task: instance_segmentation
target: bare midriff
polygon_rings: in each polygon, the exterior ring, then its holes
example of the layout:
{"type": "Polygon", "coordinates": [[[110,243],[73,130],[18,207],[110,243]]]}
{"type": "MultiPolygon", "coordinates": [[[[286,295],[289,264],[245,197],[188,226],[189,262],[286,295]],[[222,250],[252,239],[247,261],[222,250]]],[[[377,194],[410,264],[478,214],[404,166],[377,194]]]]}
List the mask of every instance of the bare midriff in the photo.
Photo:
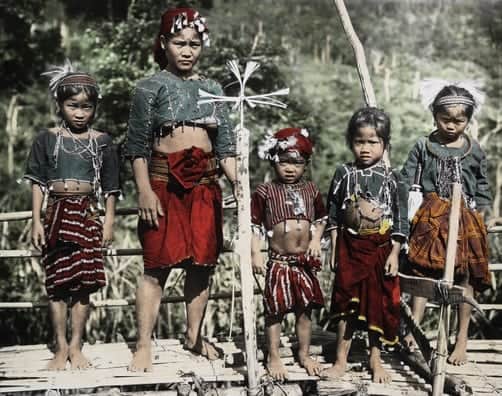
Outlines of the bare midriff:
{"type": "Polygon", "coordinates": [[[54,181],[50,183],[50,189],[51,193],[60,194],[69,194],[67,195],[76,194],[80,194],[84,195],[93,193],[93,187],[91,183],[84,181],[66,180],[64,181],[54,181]]]}
{"type": "Polygon", "coordinates": [[[161,137],[154,140],[153,150],[164,153],[171,153],[181,151],[193,147],[201,148],[205,152],[211,152],[213,147],[208,134],[208,129],[194,126],[185,125],[177,127],[170,132],[167,136],[161,137]]]}
{"type": "Polygon", "coordinates": [[[279,223],[272,228],[273,234],[269,241],[270,248],[280,254],[301,254],[306,252],[308,248],[310,240],[310,222],[306,220],[289,219],[279,223]]]}

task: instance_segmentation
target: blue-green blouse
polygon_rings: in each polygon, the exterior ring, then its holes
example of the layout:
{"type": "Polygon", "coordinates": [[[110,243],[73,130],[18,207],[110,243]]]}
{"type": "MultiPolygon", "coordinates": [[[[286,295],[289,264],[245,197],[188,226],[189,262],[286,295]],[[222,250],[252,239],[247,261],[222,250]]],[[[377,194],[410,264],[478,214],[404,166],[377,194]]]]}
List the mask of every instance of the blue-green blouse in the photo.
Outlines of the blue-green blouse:
{"type": "Polygon", "coordinates": [[[197,122],[204,124],[210,119],[217,124],[217,133],[209,135],[212,141],[216,156],[220,159],[236,155],[235,136],[229,117],[228,105],[221,103],[198,104],[199,88],[216,95],[224,95],[221,86],[213,80],[209,79],[185,80],[167,71],[163,70],[150,77],[141,80],[137,83],[132,99],[125,149],[125,156],[132,159],[138,157],[150,158],[152,145],[155,137],[159,135],[160,128],[165,124],[171,125],[186,122],[197,122]]]}
{"type": "Polygon", "coordinates": [[[412,149],[401,171],[401,175],[404,182],[409,186],[414,183],[415,174],[418,162],[421,162],[423,170],[420,184],[421,184],[423,193],[438,192],[439,167],[441,159],[451,158],[455,157],[459,158],[461,166],[462,186],[462,190],[464,195],[471,207],[475,207],[479,209],[489,207],[492,200],[487,177],[487,163],[486,156],[484,152],[477,141],[471,138],[467,138],[463,147],[457,148],[452,148],[444,146],[437,142],[433,133],[428,136],[420,137],[412,149]]]}

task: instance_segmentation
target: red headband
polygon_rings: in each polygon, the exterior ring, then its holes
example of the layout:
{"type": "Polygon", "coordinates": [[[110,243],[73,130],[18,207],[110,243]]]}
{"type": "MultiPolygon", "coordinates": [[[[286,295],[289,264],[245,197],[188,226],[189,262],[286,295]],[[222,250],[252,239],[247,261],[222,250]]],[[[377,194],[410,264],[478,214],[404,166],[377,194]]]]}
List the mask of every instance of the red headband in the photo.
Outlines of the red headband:
{"type": "Polygon", "coordinates": [[[161,48],[160,36],[163,35],[163,36],[175,34],[187,27],[190,27],[196,30],[201,36],[204,45],[209,47],[209,42],[208,29],[206,23],[205,18],[201,17],[197,10],[190,8],[176,8],[166,10],[161,17],[161,22],[158,35],[155,40],[154,47],[154,59],[163,70],[167,65],[167,60],[165,54],[165,50],[161,48]]]}
{"type": "Polygon", "coordinates": [[[313,145],[309,137],[308,131],[306,129],[298,128],[287,128],[277,131],[274,135],[278,142],[276,146],[278,153],[282,152],[295,151],[301,155],[305,157],[311,157],[313,149],[313,145]],[[283,148],[281,144],[283,142],[287,142],[283,148]]]}

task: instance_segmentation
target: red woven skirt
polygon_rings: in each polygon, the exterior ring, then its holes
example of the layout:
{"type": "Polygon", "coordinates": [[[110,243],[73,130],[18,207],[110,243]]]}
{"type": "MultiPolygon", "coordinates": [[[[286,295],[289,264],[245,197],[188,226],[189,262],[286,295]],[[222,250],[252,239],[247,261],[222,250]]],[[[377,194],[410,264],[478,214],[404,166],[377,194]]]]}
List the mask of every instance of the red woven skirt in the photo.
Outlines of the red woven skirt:
{"type": "Polygon", "coordinates": [[[397,342],[397,338],[400,318],[399,311],[400,296],[399,277],[385,276],[385,263],[392,249],[389,233],[382,235],[378,233],[366,235],[354,235],[343,229],[339,231],[337,242],[337,265],[334,288],[332,295],[331,308],[332,318],[339,319],[346,317],[354,317],[360,326],[381,334],[381,341],[391,344],[397,342]]]}
{"type": "Polygon", "coordinates": [[[46,239],[46,246],[42,255],[42,262],[46,272],[46,290],[50,299],[65,298],[77,293],[93,293],[106,284],[106,279],[104,269],[104,261],[101,248],[102,244],[102,225],[95,204],[95,200],[88,196],[66,196],[62,197],[50,197],[44,223],[46,239]]]}
{"type": "Polygon", "coordinates": [[[281,255],[275,252],[270,251],[265,281],[264,300],[265,304],[266,314],[271,316],[282,315],[288,312],[301,312],[308,308],[319,308],[324,306],[324,300],[322,292],[316,273],[320,268],[321,264],[319,260],[302,254],[298,255],[293,254],[281,255]]]}
{"type": "Polygon", "coordinates": [[[212,153],[206,153],[198,148],[193,148],[170,154],[154,153],[150,165],[150,182],[153,190],[160,199],[165,216],[159,217],[159,228],[153,228],[140,220],[138,231],[143,250],[144,263],[145,269],[180,266],[191,264],[206,266],[215,266],[223,245],[222,224],[223,213],[222,206],[222,196],[217,174],[216,161],[212,153]]]}
{"type": "MultiPolygon", "coordinates": [[[[410,262],[411,270],[414,274],[438,279],[443,277],[446,257],[446,251],[450,206],[450,200],[440,199],[436,193],[429,193],[424,196],[424,201],[414,217],[410,232],[408,257],[410,262]]],[[[490,287],[491,279],[488,264],[488,247],[486,227],[480,213],[465,206],[462,199],[458,234],[455,267],[455,276],[457,280],[469,276],[469,282],[476,291],[482,291],[490,287]]]]}

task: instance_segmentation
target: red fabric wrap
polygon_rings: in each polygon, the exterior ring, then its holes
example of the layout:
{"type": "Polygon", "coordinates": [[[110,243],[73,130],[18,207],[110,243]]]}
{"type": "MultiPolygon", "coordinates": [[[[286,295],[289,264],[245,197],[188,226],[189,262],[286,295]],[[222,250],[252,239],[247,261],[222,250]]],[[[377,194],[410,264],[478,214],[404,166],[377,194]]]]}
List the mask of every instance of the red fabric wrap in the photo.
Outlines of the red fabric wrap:
{"type": "Polygon", "coordinates": [[[280,315],[293,311],[302,311],[309,307],[318,308],[324,306],[324,301],[322,291],[318,280],[316,276],[316,271],[320,270],[321,264],[320,260],[312,257],[308,257],[303,254],[297,255],[292,254],[288,255],[281,255],[270,251],[265,282],[264,298],[266,313],[271,316],[280,315]]]}
{"type": "Polygon", "coordinates": [[[334,288],[332,293],[331,312],[336,319],[348,316],[355,316],[364,327],[381,334],[381,340],[387,343],[396,343],[400,319],[399,310],[400,296],[399,277],[385,276],[384,266],[392,248],[389,233],[382,235],[377,233],[368,235],[354,235],[340,228],[337,240],[337,265],[334,288]]]}
{"type": "MultiPolygon", "coordinates": [[[[438,279],[442,278],[445,264],[450,206],[450,200],[440,199],[436,193],[429,193],[424,196],[424,201],[414,217],[410,232],[408,257],[411,265],[411,270],[414,274],[438,279]]],[[[491,278],[488,266],[488,244],[486,227],[479,212],[468,209],[462,199],[455,265],[455,276],[457,280],[469,275],[469,282],[476,291],[483,291],[491,286],[491,278]]]]}
{"type": "Polygon", "coordinates": [[[222,223],[223,215],[221,190],[214,174],[214,169],[202,171],[202,163],[208,165],[212,160],[213,154],[204,153],[200,148],[194,148],[168,154],[161,157],[168,164],[174,163],[175,169],[175,175],[169,168],[169,177],[158,177],[151,175],[150,181],[153,190],[160,200],[165,215],[158,218],[159,228],[152,228],[140,220],[138,232],[143,251],[145,269],[151,269],[165,267],[181,266],[191,262],[196,265],[207,266],[215,266],[223,245],[222,223]],[[183,185],[192,187],[190,189],[182,188],[183,185]],[[187,156],[186,151],[191,151],[191,155],[187,156]],[[184,168],[184,160],[188,166],[184,168]],[[204,179],[204,183],[196,182],[204,179]],[[209,178],[208,173],[214,175],[209,178]]]}
{"type": "Polygon", "coordinates": [[[47,244],[42,256],[42,263],[46,271],[46,289],[50,299],[68,297],[72,294],[79,292],[92,293],[105,285],[106,281],[104,269],[104,261],[101,249],[102,239],[102,226],[97,212],[94,208],[94,200],[88,196],[69,196],[50,199],[44,221],[44,225],[47,244]]]}

